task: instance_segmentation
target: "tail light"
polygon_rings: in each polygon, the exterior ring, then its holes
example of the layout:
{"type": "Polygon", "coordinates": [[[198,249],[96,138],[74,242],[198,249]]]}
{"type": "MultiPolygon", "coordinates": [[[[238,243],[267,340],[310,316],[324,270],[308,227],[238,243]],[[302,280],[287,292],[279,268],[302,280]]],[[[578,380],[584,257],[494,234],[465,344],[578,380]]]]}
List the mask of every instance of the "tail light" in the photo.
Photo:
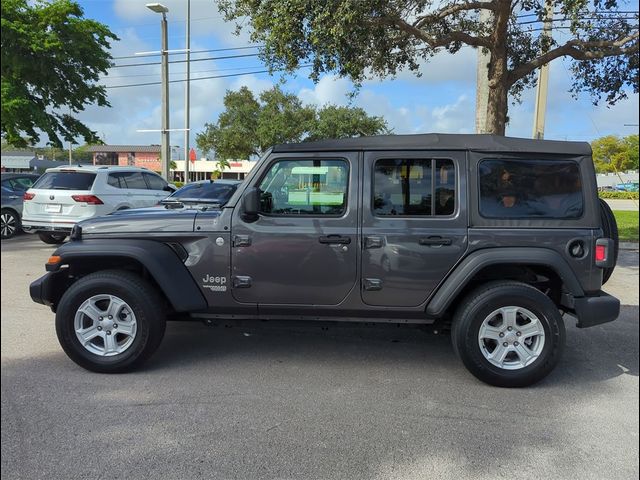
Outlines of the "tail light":
{"type": "Polygon", "coordinates": [[[104,203],[96,196],[94,195],[72,195],[73,200],[77,202],[81,202],[86,203],[90,205],[100,205],[104,203]]]}
{"type": "Polygon", "coordinates": [[[23,196],[23,200],[25,201],[27,200],[31,200],[36,196],[34,195],[36,194],[32,193],[25,192],[23,196]]]}
{"type": "Polygon", "coordinates": [[[614,251],[615,245],[613,240],[608,238],[598,238],[596,242],[594,254],[595,266],[602,268],[608,268],[614,266],[614,251]]]}

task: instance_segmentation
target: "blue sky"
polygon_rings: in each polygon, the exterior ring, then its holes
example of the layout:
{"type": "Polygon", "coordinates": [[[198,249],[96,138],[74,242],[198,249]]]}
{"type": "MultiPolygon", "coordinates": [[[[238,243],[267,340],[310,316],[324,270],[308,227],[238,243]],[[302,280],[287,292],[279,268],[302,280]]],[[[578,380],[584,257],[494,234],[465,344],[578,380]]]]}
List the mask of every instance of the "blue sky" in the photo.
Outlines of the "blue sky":
{"type": "MultiPolygon", "coordinates": [[[[418,78],[407,72],[393,79],[367,81],[352,104],[364,108],[369,114],[385,116],[395,133],[420,133],[427,132],[472,133],[474,128],[476,51],[470,48],[464,48],[456,55],[440,54],[423,67],[423,76],[418,78]]],[[[568,62],[557,60],[550,67],[550,85],[545,134],[545,138],[589,141],[602,135],[638,133],[637,127],[624,127],[624,124],[638,124],[639,95],[630,93],[628,99],[608,109],[603,103],[596,107],[586,95],[575,101],[568,92],[569,86],[568,62]]],[[[140,133],[135,130],[159,128],[161,120],[160,105],[160,85],[127,88],[109,89],[109,98],[112,108],[90,107],[78,116],[111,144],[148,144],[161,142],[159,133],[140,133]]],[[[108,25],[122,39],[112,45],[113,57],[129,56],[139,52],[160,50],[160,16],[145,8],[146,0],[80,0],[86,17],[96,19],[108,25]]],[[[283,77],[255,74],[235,77],[191,81],[191,144],[206,122],[215,122],[223,107],[224,91],[245,85],[257,94],[278,82],[283,77]]],[[[250,44],[246,32],[239,37],[232,34],[234,26],[223,21],[213,0],[191,0],[191,49],[196,50],[246,46],[250,44]]],[[[285,75],[284,89],[300,96],[305,103],[348,105],[352,85],[348,80],[325,75],[315,84],[306,77],[307,70],[302,70],[295,75],[285,75]]],[[[191,67],[191,79],[204,76],[221,75],[264,68],[257,57],[246,57],[237,59],[194,61],[191,67]]],[[[108,86],[160,81],[160,65],[143,67],[113,68],[103,82],[108,86]]],[[[534,93],[533,89],[524,95],[522,104],[509,108],[511,121],[507,129],[508,136],[531,137],[534,93]]],[[[185,45],[186,0],[164,0],[169,9],[169,49],[182,49],[185,45]]],[[[172,128],[182,128],[184,124],[184,83],[173,83],[170,89],[170,115],[172,128]]],[[[247,50],[224,52],[192,53],[192,59],[254,52],[247,50]]],[[[185,79],[184,64],[170,64],[170,79],[185,79]]],[[[114,60],[117,65],[159,61],[159,57],[114,60]]],[[[171,137],[171,145],[183,145],[183,134],[175,131],[171,137]]],[[[638,10],[638,2],[629,2],[629,9],[638,10]]],[[[183,59],[181,55],[171,55],[172,60],[183,59]]]]}

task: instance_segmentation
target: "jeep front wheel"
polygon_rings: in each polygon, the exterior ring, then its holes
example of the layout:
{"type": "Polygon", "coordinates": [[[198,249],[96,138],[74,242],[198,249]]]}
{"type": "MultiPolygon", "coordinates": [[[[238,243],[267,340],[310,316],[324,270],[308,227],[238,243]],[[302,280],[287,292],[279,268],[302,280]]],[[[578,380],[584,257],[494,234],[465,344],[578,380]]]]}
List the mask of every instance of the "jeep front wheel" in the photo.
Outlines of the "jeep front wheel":
{"type": "Polygon", "coordinates": [[[498,281],[490,283],[478,288],[465,298],[455,314],[452,327],[452,338],[454,349],[469,371],[479,379],[492,385],[504,387],[524,387],[539,381],[549,373],[557,363],[564,348],[565,332],[563,320],[556,306],[551,299],[532,286],[519,282],[498,281]]]}
{"type": "Polygon", "coordinates": [[[162,307],[162,300],[150,285],[137,275],[125,271],[113,270],[93,273],[77,280],[64,294],[58,306],[56,316],[56,331],[60,344],[69,357],[77,364],[89,370],[104,373],[116,373],[130,370],[138,366],[156,350],[162,340],[165,329],[165,317],[162,307]]]}

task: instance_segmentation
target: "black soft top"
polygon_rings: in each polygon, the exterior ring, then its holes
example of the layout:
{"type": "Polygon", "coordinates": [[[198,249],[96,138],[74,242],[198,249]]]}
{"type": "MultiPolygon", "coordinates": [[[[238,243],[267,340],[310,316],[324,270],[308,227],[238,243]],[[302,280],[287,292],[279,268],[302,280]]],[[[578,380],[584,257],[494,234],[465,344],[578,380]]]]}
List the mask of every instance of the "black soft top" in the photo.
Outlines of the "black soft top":
{"type": "Polygon", "coordinates": [[[386,135],[352,138],[323,140],[319,141],[275,145],[272,151],[277,153],[296,152],[382,150],[461,150],[499,152],[511,152],[557,154],[588,156],[592,153],[590,143],[547,140],[537,140],[486,134],[443,134],[432,133],[428,134],[404,135],[386,135]]]}

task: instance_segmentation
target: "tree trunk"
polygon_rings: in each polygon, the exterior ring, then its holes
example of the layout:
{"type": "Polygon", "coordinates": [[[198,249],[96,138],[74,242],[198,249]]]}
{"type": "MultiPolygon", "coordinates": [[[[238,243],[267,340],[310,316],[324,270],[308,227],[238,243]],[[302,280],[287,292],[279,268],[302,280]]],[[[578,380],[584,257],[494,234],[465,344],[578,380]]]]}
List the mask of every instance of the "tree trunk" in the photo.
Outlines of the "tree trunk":
{"type": "Polygon", "coordinates": [[[494,13],[494,28],[491,37],[492,46],[491,51],[491,61],[489,66],[488,79],[489,89],[487,107],[486,132],[504,136],[507,122],[508,102],[508,64],[506,40],[507,36],[508,23],[511,12],[511,0],[498,0],[499,7],[494,13]]]}
{"type": "Polygon", "coordinates": [[[505,135],[508,107],[508,88],[506,85],[506,78],[503,78],[496,81],[495,86],[490,86],[489,91],[487,107],[486,126],[487,133],[501,135],[505,135]]]}

